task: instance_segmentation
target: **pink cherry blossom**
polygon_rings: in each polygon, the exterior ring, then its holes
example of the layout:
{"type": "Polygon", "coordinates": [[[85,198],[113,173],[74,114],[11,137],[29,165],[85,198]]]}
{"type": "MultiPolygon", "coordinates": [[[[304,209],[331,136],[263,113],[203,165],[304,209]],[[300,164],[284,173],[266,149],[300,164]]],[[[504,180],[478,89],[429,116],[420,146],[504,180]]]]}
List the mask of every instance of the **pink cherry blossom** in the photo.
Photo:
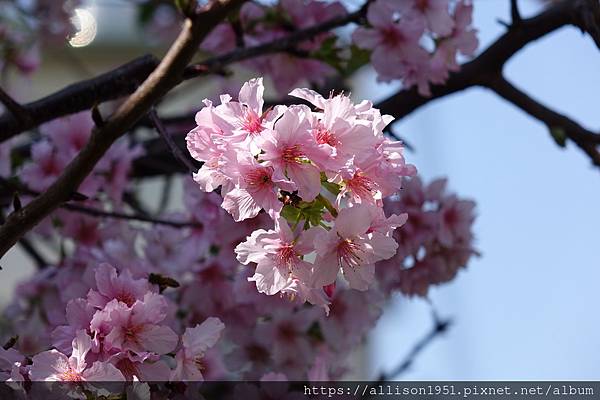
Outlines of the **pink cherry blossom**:
{"type": "Polygon", "coordinates": [[[52,333],[52,341],[55,347],[64,354],[70,355],[72,350],[72,342],[75,338],[78,332],[82,330],[85,331],[89,330],[91,321],[96,310],[83,298],[69,300],[66,307],[66,319],[67,324],[56,327],[52,333]]]}
{"type": "Polygon", "coordinates": [[[103,382],[116,381],[124,381],[125,379],[121,373],[114,365],[105,362],[97,361],[88,367],[86,357],[92,346],[92,341],[85,331],[78,331],[76,337],[73,341],[73,348],[70,358],[56,350],[51,350],[40,353],[33,357],[33,364],[30,371],[30,378],[34,381],[69,381],[73,382],[86,381],[99,381],[103,382]]]}
{"type": "Polygon", "coordinates": [[[272,295],[277,293],[286,287],[290,278],[297,278],[305,283],[309,280],[311,265],[301,257],[315,250],[313,242],[316,234],[320,232],[322,228],[314,227],[304,232],[296,238],[285,219],[281,218],[277,221],[276,229],[267,231],[263,230],[257,230],[235,249],[239,261],[244,265],[252,262],[257,264],[255,275],[248,280],[255,281],[259,292],[272,295]]]}
{"type": "Polygon", "coordinates": [[[472,19],[473,5],[468,1],[463,0],[456,4],[453,17],[455,22],[454,28],[449,35],[441,40],[435,53],[433,62],[435,67],[440,68],[446,68],[452,71],[459,71],[459,66],[456,61],[457,53],[467,56],[474,54],[478,46],[477,30],[471,27],[472,19]]]}
{"type": "Polygon", "coordinates": [[[447,36],[453,31],[454,22],[450,15],[448,10],[449,6],[449,0],[412,0],[404,1],[386,0],[397,10],[404,15],[412,18],[423,19],[429,30],[441,36],[447,36]]]}
{"type": "Polygon", "coordinates": [[[398,22],[394,17],[394,10],[385,0],[378,0],[370,5],[367,14],[367,19],[372,28],[366,28],[360,27],[355,30],[352,36],[354,42],[360,48],[373,50],[371,61],[378,74],[380,80],[387,81],[402,78],[397,67],[399,62],[410,63],[421,58],[428,53],[419,45],[419,41],[424,32],[425,27],[422,19],[412,18],[403,18],[398,22]]]}
{"type": "Polygon", "coordinates": [[[144,297],[143,301],[137,300],[131,308],[115,299],[108,303],[102,313],[96,313],[92,322],[92,329],[99,330],[103,323],[109,327],[109,332],[104,339],[104,346],[106,350],[116,349],[123,351],[130,350],[136,353],[142,353],[148,351],[160,354],[165,354],[173,350],[177,344],[178,338],[171,328],[158,324],[166,318],[167,303],[162,296],[152,293],[147,293],[144,297]]]}
{"type": "Polygon", "coordinates": [[[235,221],[239,221],[256,216],[260,210],[264,209],[275,219],[284,204],[278,199],[278,188],[289,190],[293,190],[293,183],[285,179],[281,179],[273,178],[274,168],[270,166],[263,166],[247,153],[239,153],[237,156],[237,163],[232,168],[236,170],[228,173],[238,176],[236,187],[230,191],[224,196],[222,206],[227,211],[233,216],[235,221]]]}
{"type": "Polygon", "coordinates": [[[67,164],[67,160],[64,159],[49,141],[40,141],[32,145],[31,152],[32,163],[26,164],[21,172],[21,178],[32,190],[41,191],[47,189],[60,174],[67,164]]]}
{"type": "Polygon", "coordinates": [[[324,286],[334,282],[341,268],[346,279],[352,288],[365,291],[374,281],[374,263],[378,261],[392,257],[395,253],[398,246],[392,238],[379,232],[368,232],[372,222],[372,218],[367,205],[359,205],[341,210],[335,221],[335,225],[331,230],[321,233],[315,240],[316,254],[314,284],[320,286],[324,286]]]}
{"type": "Polygon", "coordinates": [[[124,270],[118,273],[116,269],[109,264],[103,263],[98,266],[95,271],[96,290],[90,290],[86,297],[89,305],[102,309],[106,304],[115,299],[125,304],[131,308],[137,300],[144,300],[145,294],[149,292],[150,287],[147,279],[133,279],[130,270],[124,270]]]}
{"type": "Polygon", "coordinates": [[[297,189],[300,197],[306,201],[311,201],[319,194],[321,185],[319,168],[310,161],[314,159],[319,160],[324,155],[312,135],[307,115],[311,111],[304,107],[297,106],[289,108],[277,122],[274,129],[264,133],[264,142],[262,146],[264,153],[260,155],[260,160],[266,161],[265,165],[274,167],[273,177],[280,181],[285,181],[287,176],[293,182],[297,189]]]}
{"type": "Polygon", "coordinates": [[[221,336],[225,326],[218,318],[211,317],[207,319],[201,324],[197,325],[193,328],[187,328],[182,336],[182,348],[177,352],[176,356],[177,366],[172,375],[170,380],[187,381],[203,381],[203,360],[207,350],[215,345],[221,336]]]}

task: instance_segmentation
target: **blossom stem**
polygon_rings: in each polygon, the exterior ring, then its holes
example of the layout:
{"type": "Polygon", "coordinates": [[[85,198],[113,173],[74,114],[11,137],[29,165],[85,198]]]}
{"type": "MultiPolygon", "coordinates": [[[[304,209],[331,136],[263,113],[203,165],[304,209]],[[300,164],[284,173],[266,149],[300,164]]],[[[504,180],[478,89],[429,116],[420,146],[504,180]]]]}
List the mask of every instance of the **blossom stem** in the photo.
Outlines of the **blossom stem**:
{"type": "Polygon", "coordinates": [[[316,197],[331,214],[334,218],[337,217],[338,213],[337,209],[332,205],[330,201],[321,194],[320,194],[316,197]]]}

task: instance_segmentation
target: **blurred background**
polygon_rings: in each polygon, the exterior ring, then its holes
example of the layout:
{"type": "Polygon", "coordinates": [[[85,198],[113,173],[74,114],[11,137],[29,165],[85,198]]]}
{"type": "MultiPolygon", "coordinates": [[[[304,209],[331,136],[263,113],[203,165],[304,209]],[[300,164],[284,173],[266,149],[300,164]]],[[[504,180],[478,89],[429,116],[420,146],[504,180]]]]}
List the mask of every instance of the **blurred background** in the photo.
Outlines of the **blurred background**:
{"type": "MultiPolygon", "coordinates": [[[[426,180],[448,175],[451,190],[477,201],[476,237],[481,255],[452,282],[430,290],[430,301],[397,297],[383,315],[358,361],[363,365],[359,377],[368,379],[393,368],[432,326],[431,309],[453,322],[448,332],[425,349],[403,378],[419,380],[597,379],[600,362],[600,347],[597,337],[600,319],[595,307],[600,303],[600,260],[598,231],[600,212],[595,207],[600,198],[600,178],[586,156],[572,146],[560,150],[543,125],[485,89],[472,89],[428,104],[396,124],[393,129],[416,149],[406,155],[426,180]]],[[[528,46],[506,65],[506,75],[513,83],[547,105],[596,131],[600,126],[600,73],[600,55],[592,41],[574,28],[564,28],[528,46]]],[[[30,81],[20,82],[20,101],[32,100],[55,91],[65,85],[101,73],[148,51],[152,43],[143,43],[135,23],[135,10],[124,0],[99,0],[90,2],[86,8],[97,24],[97,32],[81,47],[60,46],[43,56],[41,69],[30,81]]],[[[480,49],[484,48],[506,29],[496,19],[510,20],[508,0],[475,0],[474,25],[479,29],[480,49]]],[[[3,261],[0,302],[6,305],[17,282],[35,272],[33,264],[15,247],[3,261]]],[[[353,97],[379,100],[394,92],[398,86],[377,84],[373,71],[366,69],[358,72],[353,89],[353,97]]],[[[210,91],[190,91],[170,107],[195,107],[210,91]]],[[[543,4],[536,0],[520,0],[524,17],[539,11],[543,4]]],[[[144,195],[149,202],[158,195],[159,186],[150,182],[144,195]]]]}

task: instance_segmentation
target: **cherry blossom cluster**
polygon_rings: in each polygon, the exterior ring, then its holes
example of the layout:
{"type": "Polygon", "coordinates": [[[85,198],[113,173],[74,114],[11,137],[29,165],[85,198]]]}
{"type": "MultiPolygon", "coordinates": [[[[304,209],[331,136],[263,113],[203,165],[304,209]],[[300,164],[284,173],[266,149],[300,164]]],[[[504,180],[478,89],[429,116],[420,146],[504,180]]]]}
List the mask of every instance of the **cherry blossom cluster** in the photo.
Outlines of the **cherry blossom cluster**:
{"type": "MultiPolygon", "coordinates": [[[[90,111],[51,121],[39,127],[43,138],[32,145],[30,160],[20,167],[18,174],[21,180],[30,189],[40,192],[48,188],[61,173],[69,162],[75,157],[88,141],[94,126],[90,111]]],[[[128,138],[123,138],[116,143],[103,157],[79,188],[80,193],[91,198],[102,194],[107,196],[114,202],[119,202],[126,187],[132,161],[142,154],[142,148],[138,146],[132,146],[128,138]]]]}
{"type": "Polygon", "coordinates": [[[11,369],[1,371],[13,381],[37,381],[106,382],[131,380],[160,381],[201,381],[203,377],[201,371],[202,360],[206,351],[215,345],[222,333],[225,325],[217,318],[208,318],[200,324],[186,328],[180,336],[168,325],[173,325],[167,318],[171,305],[165,296],[158,293],[158,287],[149,283],[147,279],[134,279],[128,269],[119,272],[109,264],[101,264],[93,269],[95,282],[84,297],[69,300],[66,306],[65,325],[59,325],[51,333],[53,349],[40,352],[27,359],[14,349],[7,350],[0,356],[11,369]]]}
{"type": "Polygon", "coordinates": [[[220,207],[218,194],[200,192],[192,180],[185,182],[184,211],[163,216],[196,219],[203,224],[188,228],[145,228],[128,223],[102,220],[93,227],[94,242],[74,237],[73,246],[58,264],[49,266],[18,287],[14,301],[5,311],[5,316],[18,340],[6,354],[0,354],[0,373],[16,376],[12,380],[95,380],[138,379],[144,381],[188,381],[230,379],[256,380],[268,374],[282,374],[291,379],[325,380],[338,378],[349,370],[347,349],[359,344],[380,316],[385,296],[377,291],[361,292],[338,286],[327,293],[331,310],[328,316],[319,309],[304,306],[298,298],[283,299],[258,293],[248,278],[253,274],[237,262],[233,250],[250,232],[273,222],[264,213],[252,219],[236,222],[220,207]],[[223,322],[220,345],[201,347],[206,335],[198,336],[209,327],[220,331],[216,318],[223,322]]]}
{"type": "Polygon", "coordinates": [[[384,200],[384,209],[389,213],[401,210],[408,214],[408,219],[402,230],[397,230],[393,235],[399,245],[395,257],[380,262],[377,269],[380,284],[385,291],[398,290],[406,295],[426,296],[430,286],[450,281],[455,277],[459,270],[467,265],[471,257],[479,253],[474,249],[472,226],[475,219],[475,203],[470,200],[462,199],[447,191],[447,179],[438,179],[424,186],[419,176],[406,181],[400,196],[384,200]]]}
{"type": "Polygon", "coordinates": [[[274,220],[273,230],[257,230],[235,249],[241,264],[257,263],[253,278],[259,292],[271,295],[279,293],[297,296],[311,303],[326,307],[327,302],[323,287],[335,284],[340,268],[351,288],[365,291],[374,281],[374,263],[395,255],[397,245],[390,235],[406,221],[406,214],[385,216],[381,200],[401,189],[402,177],[413,175],[416,168],[405,163],[402,144],[385,138],[383,130],[392,118],[381,114],[367,101],[356,104],[343,94],[325,98],[308,89],[295,89],[290,94],[311,104],[315,110],[303,104],[264,108],[262,77],[244,83],[236,102],[227,95],[221,96],[221,104],[215,105],[207,99],[196,117],[197,126],[186,137],[189,152],[195,159],[204,163],[193,177],[203,190],[209,192],[219,188],[223,198],[222,207],[238,221],[256,217],[262,210],[274,220]]]}
{"type": "Polygon", "coordinates": [[[441,84],[445,82],[450,71],[457,71],[459,67],[457,60],[458,53],[464,56],[472,56],[478,47],[477,31],[471,26],[473,5],[469,0],[377,0],[368,7],[367,19],[370,26],[357,28],[352,35],[354,43],[361,48],[371,50],[371,62],[381,81],[401,80],[406,88],[417,84],[420,95],[430,96],[430,84],[441,84]]]}
{"type": "MultiPolygon", "coordinates": [[[[298,0],[281,0],[270,7],[256,2],[247,2],[242,6],[239,16],[239,28],[242,32],[240,38],[236,33],[234,26],[227,22],[221,24],[209,35],[202,45],[202,48],[215,54],[221,54],[235,49],[240,41],[246,46],[255,46],[275,41],[288,35],[295,30],[311,27],[335,17],[344,16],[347,12],[345,8],[341,3],[336,1],[298,0]]],[[[327,63],[311,56],[320,49],[327,40],[332,40],[336,38],[332,32],[324,32],[301,44],[297,50],[297,54],[282,52],[270,55],[260,56],[243,63],[243,65],[261,75],[269,75],[279,94],[285,94],[297,84],[303,82],[308,82],[322,85],[327,77],[335,74],[335,69],[327,63]]]]}

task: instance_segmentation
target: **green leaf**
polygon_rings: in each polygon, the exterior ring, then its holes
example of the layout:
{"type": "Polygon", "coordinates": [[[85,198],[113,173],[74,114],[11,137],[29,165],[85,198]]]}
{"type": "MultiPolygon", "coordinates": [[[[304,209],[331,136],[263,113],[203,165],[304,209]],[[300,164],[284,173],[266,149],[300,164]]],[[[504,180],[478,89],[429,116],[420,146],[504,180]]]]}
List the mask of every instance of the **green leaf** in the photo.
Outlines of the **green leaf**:
{"type": "Polygon", "coordinates": [[[340,192],[341,190],[340,186],[336,184],[331,182],[326,181],[321,183],[323,187],[331,193],[337,196],[340,192]]]}
{"type": "Polygon", "coordinates": [[[566,142],[567,136],[565,131],[564,128],[560,127],[561,126],[558,126],[554,127],[550,127],[550,133],[552,137],[557,144],[558,145],[563,148],[566,146],[566,142]]]}
{"type": "Polygon", "coordinates": [[[297,222],[300,216],[300,209],[297,208],[290,205],[285,205],[282,210],[281,212],[281,216],[285,218],[288,222],[288,223],[293,224],[297,222]]]}
{"type": "Polygon", "coordinates": [[[349,59],[346,63],[345,74],[350,75],[357,70],[370,62],[370,51],[361,49],[354,45],[350,45],[350,52],[351,54],[349,59]]]}

